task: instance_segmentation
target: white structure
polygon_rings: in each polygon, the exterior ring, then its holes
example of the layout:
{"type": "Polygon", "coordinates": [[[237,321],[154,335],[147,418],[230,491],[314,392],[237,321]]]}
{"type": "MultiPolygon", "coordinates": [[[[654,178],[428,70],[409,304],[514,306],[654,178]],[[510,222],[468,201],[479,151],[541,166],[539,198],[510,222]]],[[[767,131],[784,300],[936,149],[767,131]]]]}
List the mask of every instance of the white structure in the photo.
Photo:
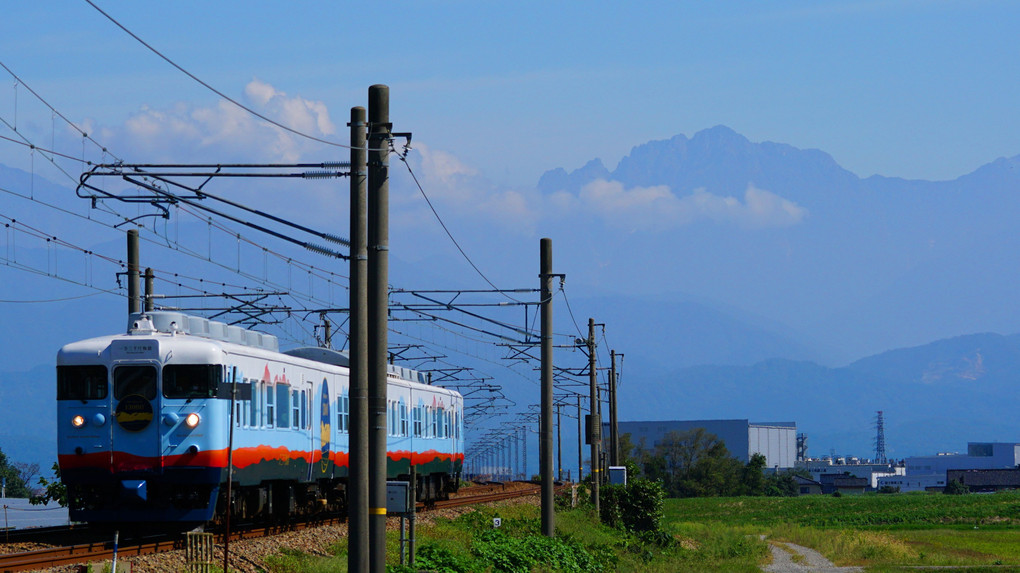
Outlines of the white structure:
{"type": "MultiPolygon", "coordinates": [[[[660,443],[665,434],[672,431],[683,432],[699,428],[703,428],[723,441],[731,455],[743,463],[747,463],[752,455],[760,453],[766,457],[766,468],[779,469],[793,468],[796,456],[796,424],[792,422],[764,423],[751,423],[746,419],[729,420],[656,421],[640,422],[619,422],[619,435],[630,434],[632,443],[638,445],[644,441],[645,447],[654,447],[660,443]]],[[[604,424],[602,438],[607,441],[609,434],[608,424],[604,424]]]]}
{"type": "Polygon", "coordinates": [[[875,489],[879,488],[879,478],[902,476],[906,473],[906,467],[889,464],[861,464],[857,463],[843,464],[833,464],[831,459],[826,458],[820,460],[798,461],[795,466],[799,469],[806,469],[811,475],[811,479],[821,482],[821,476],[827,474],[848,474],[854,477],[867,478],[870,482],[870,488],[875,489]]]}
{"type": "Polygon", "coordinates": [[[901,491],[923,491],[929,488],[942,488],[946,486],[946,470],[957,469],[1011,469],[1020,466],[1020,443],[970,442],[966,455],[956,454],[941,454],[934,456],[910,457],[905,460],[906,475],[879,478],[879,486],[899,487],[901,491]]]}

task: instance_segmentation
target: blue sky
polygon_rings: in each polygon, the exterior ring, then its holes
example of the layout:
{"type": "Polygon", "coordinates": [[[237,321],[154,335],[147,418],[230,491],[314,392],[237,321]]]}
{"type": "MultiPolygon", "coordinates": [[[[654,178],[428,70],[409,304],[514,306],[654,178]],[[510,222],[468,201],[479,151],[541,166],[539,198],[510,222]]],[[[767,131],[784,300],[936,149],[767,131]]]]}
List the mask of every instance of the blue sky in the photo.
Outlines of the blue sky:
{"type": "MultiPolygon", "coordinates": [[[[390,85],[393,128],[414,133],[415,169],[455,238],[500,287],[534,287],[539,237],[553,236],[557,250],[556,270],[568,274],[574,298],[621,292],[658,295],[684,293],[812,332],[847,331],[865,341],[851,358],[890,347],[868,335],[889,325],[870,320],[854,332],[828,312],[849,297],[784,275],[787,244],[861,214],[810,211],[778,189],[749,188],[733,197],[657,187],[626,189],[619,182],[597,182],[577,195],[541,196],[534,187],[542,173],[560,166],[571,171],[598,157],[611,169],[635,146],[724,124],[750,139],[821,149],[853,173],[934,180],[955,179],[999,157],[1020,155],[1020,58],[1016,58],[1020,3],[1005,1],[945,1],[489,2],[396,2],[383,3],[94,0],[101,8],[191,73],[270,118],[322,138],[346,144],[350,107],[366,104],[370,84],[390,85]],[[688,257],[666,273],[654,257],[671,249],[688,257]],[[684,244],[669,232],[694,220],[707,224],[691,225],[684,244]],[[803,307],[798,323],[788,310],[803,307]]],[[[64,115],[127,162],[259,162],[345,160],[349,152],[285,134],[223,101],[125,34],[84,0],[6,3],[0,21],[0,60],[64,115]]],[[[400,287],[488,288],[462,260],[405,174],[395,175],[391,208],[394,285],[400,287]],[[409,276],[439,259],[459,264],[461,275],[409,276]]],[[[0,117],[38,145],[94,161],[107,160],[0,69],[0,117]]],[[[1010,314],[995,306],[986,316],[974,312],[950,290],[919,275],[935,294],[917,314],[973,317],[932,327],[893,318],[903,332],[888,345],[921,344],[941,337],[985,330],[1017,330],[1010,314]]],[[[344,205],[330,186],[312,186],[299,196],[244,189],[244,201],[315,228],[346,229],[344,205]]],[[[0,217],[17,218],[115,259],[123,256],[123,230],[78,229],[57,212],[2,193],[0,217]]],[[[864,252],[847,237],[853,261],[830,265],[846,271],[845,289],[868,304],[898,302],[870,276],[887,247],[876,238],[864,252]]],[[[94,291],[33,276],[34,290],[17,270],[3,269],[0,300],[92,296],[94,291]]],[[[70,181],[25,147],[0,139],[0,162],[72,186],[82,166],[69,162],[70,181]]],[[[0,236],[0,246],[43,269],[58,267],[49,243],[9,232],[0,236]]],[[[22,189],[86,216],[103,216],[61,190],[22,189]]],[[[122,307],[109,268],[96,261],[86,281],[108,290],[102,301],[122,307]]],[[[19,338],[47,359],[60,342],[41,328],[19,338]]],[[[883,260],[889,282],[927,262],[896,258],[883,260]]],[[[210,277],[224,270],[187,261],[166,270],[210,277]]],[[[790,249],[790,259],[810,276],[825,275],[802,250],[790,249]]],[[[214,257],[212,232],[192,235],[195,251],[214,257]]],[[[230,239],[219,256],[241,267],[241,247],[230,239]]],[[[569,319],[560,307],[558,319],[579,321],[599,311],[576,304],[569,319]]],[[[176,221],[146,230],[164,239],[177,233],[176,221]]],[[[987,281],[1009,290],[996,265],[987,281]]],[[[776,419],[768,413],[729,412],[727,416],[776,419]]],[[[1011,254],[996,234],[989,244],[1011,254]]],[[[0,137],[16,136],[0,123],[0,137]]]]}
{"type": "MultiPolygon", "coordinates": [[[[996,158],[1020,153],[1020,119],[1011,105],[1020,98],[1020,62],[1015,56],[1020,4],[1002,1],[718,2],[549,3],[435,2],[354,3],[194,2],[157,3],[98,0],[98,5],[179,64],[231,96],[241,99],[254,79],[290,97],[324,104],[342,141],[350,106],[364,105],[367,86],[382,82],[392,87],[392,117],[398,129],[415,132],[415,140],[450,154],[499,186],[532,186],[543,171],[556,167],[575,168],[598,156],[611,168],[635,145],[724,123],[754,141],[768,140],[824,150],[854,173],[930,179],[952,179],[996,158]]],[[[82,0],[57,3],[10,3],[5,9],[0,51],[3,61],[71,119],[114,131],[146,109],[162,112],[180,107],[216,109],[217,98],[134,41],[82,0]]],[[[13,79],[0,81],[0,111],[11,114],[13,79]]],[[[26,120],[33,113],[23,92],[19,114],[26,120]]],[[[157,143],[173,155],[173,140],[157,143]]],[[[13,152],[0,145],[0,161],[13,152]]]]}

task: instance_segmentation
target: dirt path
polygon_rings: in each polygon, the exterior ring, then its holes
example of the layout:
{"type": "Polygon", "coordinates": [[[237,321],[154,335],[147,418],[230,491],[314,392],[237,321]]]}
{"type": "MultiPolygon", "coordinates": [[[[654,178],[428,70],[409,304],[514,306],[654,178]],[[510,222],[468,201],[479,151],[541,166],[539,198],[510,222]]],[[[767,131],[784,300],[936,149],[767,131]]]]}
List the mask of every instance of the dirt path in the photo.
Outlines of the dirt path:
{"type": "Polygon", "coordinates": [[[773,562],[762,569],[767,573],[802,573],[809,572],[832,573],[858,573],[863,572],[863,568],[857,567],[838,567],[815,550],[790,543],[769,541],[773,558],[773,562]]]}

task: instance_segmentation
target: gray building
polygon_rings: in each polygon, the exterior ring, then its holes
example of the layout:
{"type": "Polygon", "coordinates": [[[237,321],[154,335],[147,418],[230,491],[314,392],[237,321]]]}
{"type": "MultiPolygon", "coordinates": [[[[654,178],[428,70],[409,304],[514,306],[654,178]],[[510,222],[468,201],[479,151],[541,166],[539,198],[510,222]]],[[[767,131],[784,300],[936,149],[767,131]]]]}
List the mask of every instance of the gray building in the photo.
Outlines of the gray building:
{"type": "MultiPolygon", "coordinates": [[[[630,434],[632,443],[636,445],[641,444],[643,439],[645,447],[651,448],[659,444],[667,433],[673,431],[684,432],[698,428],[703,428],[724,442],[731,455],[743,463],[747,463],[753,454],[760,453],[765,456],[767,467],[785,469],[794,467],[796,455],[796,424],[792,422],[760,423],[751,423],[746,419],[727,420],[649,421],[619,422],[619,435],[630,434]]],[[[603,438],[608,439],[609,433],[608,425],[603,426],[603,438]]]]}

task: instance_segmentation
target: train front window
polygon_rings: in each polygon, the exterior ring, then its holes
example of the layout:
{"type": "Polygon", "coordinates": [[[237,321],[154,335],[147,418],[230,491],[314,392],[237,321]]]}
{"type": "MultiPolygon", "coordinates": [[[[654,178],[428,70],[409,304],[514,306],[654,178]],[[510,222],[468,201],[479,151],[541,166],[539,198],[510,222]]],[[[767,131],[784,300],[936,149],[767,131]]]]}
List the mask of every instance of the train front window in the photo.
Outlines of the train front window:
{"type": "Polygon", "coordinates": [[[88,365],[84,366],[57,366],[57,400],[98,400],[106,398],[108,391],[108,379],[107,368],[102,365],[88,365]]]}
{"type": "Polygon", "coordinates": [[[163,396],[172,399],[195,399],[216,397],[217,389],[222,379],[222,369],[216,365],[202,364],[204,365],[166,365],[163,369],[163,396]]]}
{"type": "Polygon", "coordinates": [[[114,396],[118,401],[129,395],[139,395],[148,400],[156,398],[156,368],[152,366],[119,366],[114,371],[114,396]]]}

